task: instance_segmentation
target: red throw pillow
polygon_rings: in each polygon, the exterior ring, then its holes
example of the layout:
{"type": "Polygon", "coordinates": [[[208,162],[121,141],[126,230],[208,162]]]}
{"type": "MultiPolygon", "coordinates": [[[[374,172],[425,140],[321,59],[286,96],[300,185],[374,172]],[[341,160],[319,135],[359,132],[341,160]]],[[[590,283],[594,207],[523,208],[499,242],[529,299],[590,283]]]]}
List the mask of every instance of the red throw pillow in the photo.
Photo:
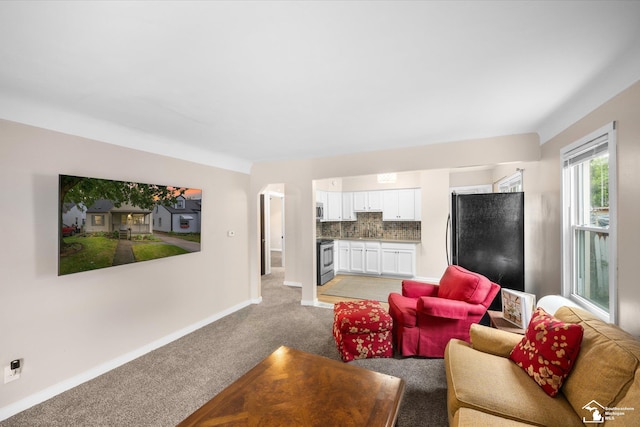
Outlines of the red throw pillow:
{"type": "Polygon", "coordinates": [[[583,336],[583,330],[582,325],[562,322],[539,307],[534,313],[523,338],[514,348],[511,352],[509,358],[519,366],[551,397],[556,396],[569,373],[578,354],[583,336]]]}

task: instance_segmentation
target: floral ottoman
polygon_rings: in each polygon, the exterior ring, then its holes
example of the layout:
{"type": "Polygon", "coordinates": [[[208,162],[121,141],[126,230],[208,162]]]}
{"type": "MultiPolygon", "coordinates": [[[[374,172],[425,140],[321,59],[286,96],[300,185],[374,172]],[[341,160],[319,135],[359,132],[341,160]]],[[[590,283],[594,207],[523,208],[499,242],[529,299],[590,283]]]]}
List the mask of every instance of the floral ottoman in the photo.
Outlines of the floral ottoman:
{"type": "Polygon", "coordinates": [[[339,302],[334,305],[334,316],[333,333],[338,350],[344,363],[355,359],[393,357],[392,338],[392,318],[378,301],[367,300],[339,302]]]}

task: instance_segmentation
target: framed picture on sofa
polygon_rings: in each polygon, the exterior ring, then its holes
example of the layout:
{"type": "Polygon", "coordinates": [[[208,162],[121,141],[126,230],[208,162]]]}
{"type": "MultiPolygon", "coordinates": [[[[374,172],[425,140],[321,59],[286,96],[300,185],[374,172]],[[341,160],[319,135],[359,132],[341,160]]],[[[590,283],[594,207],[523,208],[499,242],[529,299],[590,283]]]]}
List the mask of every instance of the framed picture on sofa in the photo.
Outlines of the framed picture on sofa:
{"type": "Polygon", "coordinates": [[[534,310],[535,310],[536,298],[533,294],[523,292],[505,288],[502,288],[501,292],[503,311],[503,318],[513,324],[522,329],[526,329],[528,325],[534,310]]]}

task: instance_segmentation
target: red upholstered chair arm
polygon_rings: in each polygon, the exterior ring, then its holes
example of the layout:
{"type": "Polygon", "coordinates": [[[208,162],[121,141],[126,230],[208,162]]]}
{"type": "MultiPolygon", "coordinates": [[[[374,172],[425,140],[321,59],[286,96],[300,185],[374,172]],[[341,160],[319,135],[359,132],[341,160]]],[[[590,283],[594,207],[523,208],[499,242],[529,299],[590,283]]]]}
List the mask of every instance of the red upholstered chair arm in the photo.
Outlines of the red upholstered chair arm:
{"type": "Polygon", "coordinates": [[[477,305],[467,303],[467,302],[434,297],[419,297],[417,304],[417,311],[430,316],[452,319],[464,319],[468,317],[469,313],[477,305]]]}
{"type": "Polygon", "coordinates": [[[409,298],[418,298],[424,296],[430,296],[435,297],[438,293],[438,285],[422,282],[411,280],[402,280],[402,295],[409,298]]]}

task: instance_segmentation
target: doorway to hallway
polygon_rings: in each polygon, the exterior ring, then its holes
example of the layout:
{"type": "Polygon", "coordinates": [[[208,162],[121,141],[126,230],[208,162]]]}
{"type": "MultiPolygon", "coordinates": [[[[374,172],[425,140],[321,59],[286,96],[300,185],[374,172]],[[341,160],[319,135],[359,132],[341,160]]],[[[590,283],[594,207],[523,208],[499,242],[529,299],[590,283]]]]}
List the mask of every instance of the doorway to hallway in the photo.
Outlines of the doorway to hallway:
{"type": "Polygon", "coordinates": [[[284,249],[285,237],[284,232],[285,228],[284,205],[284,184],[271,184],[266,187],[264,191],[260,196],[260,219],[261,275],[271,274],[271,268],[285,268],[285,263],[284,249]]]}

